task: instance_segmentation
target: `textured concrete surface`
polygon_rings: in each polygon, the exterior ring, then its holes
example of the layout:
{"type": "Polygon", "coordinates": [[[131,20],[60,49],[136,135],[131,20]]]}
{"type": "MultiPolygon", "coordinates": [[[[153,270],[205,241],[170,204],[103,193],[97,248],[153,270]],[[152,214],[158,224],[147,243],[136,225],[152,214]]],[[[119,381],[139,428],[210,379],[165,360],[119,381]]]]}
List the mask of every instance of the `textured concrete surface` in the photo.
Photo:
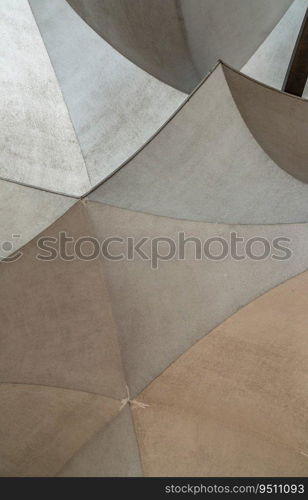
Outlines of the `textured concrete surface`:
{"type": "Polygon", "coordinates": [[[0,208],[0,259],[6,258],[28,242],[40,233],[66,212],[76,201],[75,199],[50,193],[8,182],[0,180],[0,197],[1,201],[0,208]]]}
{"type": "Polygon", "coordinates": [[[243,92],[235,102],[220,64],[176,115],[144,149],[91,195],[91,199],[122,207],[160,215],[211,222],[253,224],[269,224],[307,221],[308,211],[307,199],[308,186],[286,173],[264,152],[263,147],[284,167],[296,175],[300,166],[304,171],[308,155],[306,138],[308,103],[269,89],[235,72],[228,70],[229,82],[233,91],[243,92]],[[249,112],[248,128],[239,112],[237,104],[243,113],[246,105],[249,112]],[[261,141],[259,146],[252,133],[261,141]]]}
{"type": "Polygon", "coordinates": [[[0,384],[0,402],[1,406],[0,419],[0,477],[47,476],[54,476],[58,471],[83,444],[99,429],[103,428],[119,411],[119,401],[81,392],[41,386],[0,384]]]}
{"type": "Polygon", "coordinates": [[[187,96],[157,80],[136,66],[116,51],[87,25],[64,0],[30,0],[31,6],[50,57],[84,155],[91,182],[94,185],[109,175],[133,154],[158,130],[187,96]]]}
{"type": "MultiPolygon", "coordinates": [[[[177,242],[179,232],[184,232],[186,237],[197,237],[203,243],[210,238],[216,237],[225,238],[230,248],[230,233],[235,232],[244,239],[245,246],[250,237],[267,238],[273,250],[273,240],[277,237],[291,238],[286,245],[292,252],[290,259],[280,261],[270,257],[259,261],[248,258],[239,261],[230,254],[223,260],[195,259],[195,244],[185,244],[185,260],[178,260],[176,255],[172,260],[160,262],[157,270],[152,270],[150,260],[142,260],[137,254],[132,261],[127,253],[127,245],[113,242],[110,247],[111,254],[126,256],[121,260],[104,260],[104,269],[117,326],[126,380],[134,397],[172,362],[198,340],[239,309],[264,292],[308,268],[307,248],[308,225],[232,226],[199,223],[152,216],[89,202],[87,206],[96,234],[100,241],[110,237],[121,237],[125,243],[129,236],[136,243],[143,238],[167,237],[177,242]]],[[[159,253],[165,255],[169,253],[169,245],[159,244],[159,253]]],[[[211,253],[221,255],[222,249],[219,243],[211,249],[211,253]]],[[[252,250],[258,255],[265,253],[262,244],[252,250]]],[[[149,242],[140,248],[151,256],[149,242]]],[[[239,244],[238,255],[245,255],[243,244],[239,244]]],[[[273,252],[280,256],[282,252],[273,252]]]]}
{"type": "Polygon", "coordinates": [[[137,477],[142,476],[142,471],[140,462],[139,451],[132,420],[130,409],[126,406],[116,418],[107,426],[83,446],[80,450],[65,466],[58,475],[62,477],[137,477]]]}
{"type": "Polygon", "coordinates": [[[90,187],[87,171],[61,92],[27,0],[2,0],[0,7],[1,53],[0,62],[2,69],[0,80],[0,117],[1,123],[0,146],[1,153],[0,164],[0,177],[71,195],[80,195],[90,187]]]}
{"type": "Polygon", "coordinates": [[[277,25],[246,64],[242,67],[241,71],[251,77],[266,84],[281,90],[283,85],[295,45],[308,5],[308,0],[295,0],[277,25]]]}
{"type": "MultiPolygon", "coordinates": [[[[196,260],[194,244],[185,245],[185,260],[160,261],[157,269],[153,271],[149,261],[137,257],[118,261],[97,259],[93,261],[57,259],[49,262],[37,261],[37,239],[27,244],[20,259],[12,264],[0,263],[0,309],[2,333],[0,356],[0,380],[3,385],[46,385],[55,391],[68,390],[73,394],[85,391],[93,394],[94,413],[88,403],[89,393],[81,401],[86,407],[86,415],[76,406],[62,409],[62,395],[47,404],[42,396],[25,396],[31,411],[36,411],[45,431],[27,434],[32,412],[25,419],[20,409],[5,402],[6,411],[2,417],[5,423],[3,475],[32,475],[92,475],[142,475],[141,467],[128,406],[120,416],[111,422],[113,408],[119,409],[121,399],[126,397],[125,382],[129,385],[131,397],[140,399],[140,392],[157,377],[158,385],[163,372],[187,350],[186,357],[195,350],[194,344],[205,336],[240,308],[285,280],[307,269],[308,224],[243,226],[201,223],[148,215],[88,201],[79,202],[45,232],[43,236],[58,237],[60,230],[75,238],[95,236],[100,242],[110,237],[133,238],[136,244],[143,237],[177,239],[180,232],[204,242],[210,238],[224,238],[230,244],[231,231],[246,242],[251,238],[266,238],[271,248],[270,256],[264,260],[238,259],[229,255],[223,260],[196,260]],[[288,260],[274,260],[284,253],[273,245],[276,237],[290,239],[284,246],[292,250],[288,260]],[[70,430],[64,426],[65,440],[57,434],[57,425],[62,427],[63,418],[70,430]],[[100,397],[107,398],[107,406],[100,407],[100,397]],[[46,412],[41,419],[40,403],[46,412]],[[51,442],[51,451],[43,444],[51,442]],[[20,444],[13,450],[15,439],[20,444]],[[67,410],[73,422],[66,418],[67,410]]],[[[204,472],[237,475],[253,472],[262,475],[267,464],[267,474],[305,474],[307,459],[294,446],[306,449],[300,440],[301,430],[291,433],[293,447],[278,438],[266,443],[271,427],[265,419],[264,436],[258,437],[264,425],[256,412],[257,433],[241,426],[233,428],[208,417],[204,397],[214,395],[221,401],[218,390],[210,394],[201,392],[197,410],[186,412],[200,385],[194,382],[193,387],[180,384],[182,409],[168,412],[146,393],[141,398],[152,406],[143,409],[144,415],[137,414],[137,427],[146,475],[165,475],[175,464],[174,455],[181,456],[174,474],[198,475],[204,472]],[[157,460],[155,448],[161,453],[160,446],[168,446],[164,458],[157,460]],[[177,431],[185,436],[185,452],[179,444],[177,431]],[[222,453],[216,445],[219,438],[227,443],[222,453]],[[211,457],[205,460],[202,451],[208,445],[211,457]],[[206,429],[202,426],[205,418],[210,420],[206,429]],[[161,424],[169,438],[166,443],[161,424]],[[248,441],[247,452],[242,450],[248,441]]],[[[255,350],[246,345],[244,335],[254,342],[258,337],[247,320],[241,331],[236,322],[234,348],[229,348],[227,332],[216,351],[208,354],[213,363],[227,345],[226,357],[234,360],[226,368],[226,378],[232,380],[232,367],[245,365],[240,374],[248,387],[257,375],[256,387],[262,397],[268,395],[263,381],[269,380],[283,391],[286,383],[278,386],[279,374],[286,370],[285,377],[301,359],[291,348],[291,340],[304,353],[303,345],[296,344],[296,335],[305,331],[306,313],[304,288],[308,277],[295,295],[296,287],[287,287],[289,299],[292,290],[292,300],[269,301],[268,308],[259,306],[252,319],[263,335],[255,350]],[[266,329],[261,322],[263,309],[270,333],[277,331],[274,342],[265,343],[266,329]],[[252,370],[251,378],[245,378],[246,366],[252,370]],[[265,368],[264,378],[260,368],[255,359],[265,368]],[[278,373],[274,383],[272,373],[275,368],[278,373]],[[280,331],[285,332],[283,339],[279,337],[280,331]],[[283,350],[288,338],[285,355],[283,350]]],[[[201,362],[201,375],[184,369],[185,382],[200,380],[208,364],[201,362]]],[[[240,423],[254,417],[252,399],[240,423]]],[[[12,393],[7,396],[25,408],[26,402],[12,393]]],[[[112,244],[111,252],[125,252],[125,245],[112,244]]],[[[173,385],[164,384],[165,392],[160,389],[163,398],[173,391],[173,385]]],[[[220,244],[211,247],[212,256],[222,253],[220,244]]],[[[234,416],[243,407],[236,394],[234,416]]],[[[263,254],[264,247],[256,244],[253,255],[263,254]]],[[[159,246],[159,253],[164,256],[169,249],[164,244],[159,246]]],[[[280,431],[284,429],[291,418],[288,412],[280,431]]],[[[243,244],[238,245],[237,256],[243,255],[243,244]]],[[[194,359],[191,364],[197,370],[200,365],[194,359]]],[[[87,255],[92,249],[86,246],[82,252],[87,255]]],[[[71,256],[72,248],[69,243],[66,254],[71,256]]],[[[149,254],[149,244],[141,248],[149,254]]],[[[296,376],[294,386],[300,391],[296,376]]],[[[289,390],[297,397],[292,384],[289,390]]]]}
{"type": "MultiPolygon", "coordinates": [[[[0,6],[2,40],[0,90],[3,122],[0,169],[0,259],[21,247],[22,256],[15,263],[0,262],[0,313],[2,330],[0,352],[0,476],[10,476],[177,476],[306,476],[308,448],[306,428],[307,400],[307,301],[308,273],[299,274],[308,268],[307,184],[308,180],[307,103],[270,89],[221,64],[149,143],[116,174],[82,201],[43,190],[50,190],[80,196],[94,184],[109,175],[140,148],[183,101],[184,94],[155,79],[114,50],[78,16],[64,0],[3,0],[0,6]],[[244,240],[264,239],[250,247],[259,256],[268,244],[271,254],[264,259],[244,257],[244,244],[239,242],[236,257],[231,249],[224,259],[196,259],[194,242],[186,242],[183,261],[178,253],[166,263],[169,244],[160,242],[157,268],[126,249],[129,237],[135,245],[144,238],[166,238],[178,244],[179,234],[205,242],[212,238],[211,253],[220,254],[222,237],[230,249],[231,234],[244,240]],[[121,260],[81,260],[68,242],[65,254],[48,262],[37,259],[40,237],[58,238],[61,232],[72,238],[123,238],[124,244],[111,243],[111,252],[125,254],[121,260]],[[288,260],[279,260],[284,252],[275,239],[291,251],[288,260]],[[150,405],[141,408],[133,398],[150,405]]],[[[117,7],[109,0],[70,0],[84,19],[134,61],[175,86],[190,89],[220,56],[239,68],[276,23],[291,2],[287,0],[231,0],[208,0],[117,0],[117,7]]],[[[306,0],[296,0],[244,70],[278,87],[306,0]]],[[[149,242],[140,246],[149,256],[153,252],[149,242]]],[[[82,254],[92,253],[91,243],[82,245],[82,254]]],[[[58,249],[59,239],[48,245],[58,249]]]]}
{"type": "Polygon", "coordinates": [[[204,0],[142,0],[119,0],[115,3],[111,0],[67,0],[76,10],[100,35],[131,60],[161,80],[185,92],[190,92],[220,58],[239,68],[244,65],[262,42],[291,4],[291,0],[257,0],[204,0]]]}
{"type": "Polygon", "coordinates": [[[276,164],[301,181],[308,183],[308,143],[307,139],[308,129],[308,101],[265,87],[229,68],[224,65],[224,71],[234,99],[251,133],[263,149],[276,164]]]}
{"type": "MultiPolygon", "coordinates": [[[[47,252],[37,248],[37,238],[23,248],[23,256],[15,263],[0,263],[0,312],[2,329],[0,359],[0,381],[12,383],[42,384],[98,393],[104,396],[118,398],[125,397],[126,393],[111,304],[98,261],[66,260],[59,258],[47,262],[37,259],[38,254],[46,257],[47,252]]],[[[78,238],[89,234],[88,226],[83,209],[83,205],[80,201],[42,235],[59,239],[60,231],[66,232],[68,237],[78,238]]],[[[67,254],[72,255],[72,244],[67,244],[67,254]]],[[[60,243],[49,243],[49,247],[58,248],[60,243]]],[[[86,252],[85,245],[82,251],[86,252]]]]}
{"type": "Polygon", "coordinates": [[[151,405],[144,410],[134,406],[133,411],[145,474],[149,476],[274,476],[307,476],[308,470],[307,450],[308,446],[306,417],[308,409],[307,375],[308,339],[307,335],[308,307],[308,273],[304,273],[269,292],[233,316],[188,351],[147,388],[137,399],[151,405]]]}

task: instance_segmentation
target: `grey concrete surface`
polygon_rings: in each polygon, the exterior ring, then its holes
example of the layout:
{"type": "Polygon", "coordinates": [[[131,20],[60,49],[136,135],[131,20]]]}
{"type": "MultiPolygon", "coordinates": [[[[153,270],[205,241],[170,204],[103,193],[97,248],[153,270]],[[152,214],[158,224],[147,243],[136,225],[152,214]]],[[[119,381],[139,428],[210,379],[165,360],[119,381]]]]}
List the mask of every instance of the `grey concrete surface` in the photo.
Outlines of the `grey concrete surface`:
{"type": "MultiPolygon", "coordinates": [[[[110,244],[110,252],[114,255],[124,254],[122,260],[104,260],[103,264],[119,338],[126,380],[134,397],[169,365],[198,340],[239,309],[273,287],[308,268],[307,246],[308,242],[308,224],[251,226],[223,225],[186,221],[154,216],[89,202],[86,206],[92,220],[95,234],[101,241],[111,237],[120,237],[126,242],[128,237],[132,238],[135,244],[143,238],[170,238],[177,243],[179,232],[184,232],[186,237],[200,238],[202,244],[210,238],[223,238],[228,242],[229,252],[224,260],[195,259],[195,243],[185,244],[185,260],[177,260],[178,252],[173,259],[159,262],[158,269],[153,270],[150,260],[144,260],[135,254],[133,259],[128,258],[127,243],[115,243],[110,244]],[[271,256],[265,260],[237,259],[230,252],[231,232],[236,232],[238,236],[244,238],[244,243],[239,243],[237,255],[245,255],[243,246],[251,238],[266,238],[273,251],[273,238],[289,238],[289,242],[284,244],[291,249],[292,255],[287,260],[277,260],[271,257],[282,252],[271,252],[271,256]]],[[[211,254],[220,255],[222,251],[220,243],[213,243],[211,254]]],[[[259,255],[264,253],[263,244],[254,244],[253,253],[259,255]]],[[[169,245],[160,243],[159,253],[165,255],[169,253],[169,245]]],[[[149,241],[140,248],[150,256],[151,250],[149,241]]]]}
{"type": "Polygon", "coordinates": [[[237,106],[248,128],[262,148],[277,165],[302,182],[308,183],[308,101],[267,87],[243,76],[229,67],[224,66],[224,70],[228,83],[237,106]]]}
{"type": "Polygon", "coordinates": [[[125,407],[117,417],[101,431],[93,436],[63,468],[56,476],[65,477],[142,477],[142,471],[141,467],[138,447],[131,415],[130,408],[125,407]]]}
{"type": "Polygon", "coordinates": [[[239,68],[244,65],[280,19],[290,5],[292,0],[232,0],[117,0],[67,0],[80,15],[102,36],[118,50],[149,73],[184,92],[190,92],[219,59],[224,59],[229,63],[239,68]]]}
{"type": "Polygon", "coordinates": [[[1,35],[0,62],[2,70],[0,80],[0,117],[1,123],[0,146],[0,177],[71,195],[80,195],[90,187],[89,178],[76,136],[55,75],[27,0],[2,0],[0,4],[0,25],[1,35]]]}
{"type": "Polygon", "coordinates": [[[308,0],[294,0],[294,1],[281,20],[245,65],[241,69],[242,72],[255,79],[266,84],[281,90],[283,85],[284,81],[299,32],[308,6],[308,0]]]}
{"type": "Polygon", "coordinates": [[[299,167],[305,168],[307,157],[307,144],[308,103],[269,89],[229,69],[228,74],[234,75],[233,81],[229,76],[229,83],[235,87],[239,95],[235,103],[224,74],[223,68],[220,64],[191,97],[171,121],[129,162],[112,177],[90,195],[90,199],[125,208],[172,217],[222,223],[265,224],[303,222],[307,221],[308,211],[307,197],[308,186],[282,170],[280,165],[296,175],[299,167]],[[248,128],[237,107],[242,111],[246,105],[249,113],[248,128]],[[278,165],[265,153],[263,146],[278,161],[278,165]],[[260,143],[254,139],[252,132],[260,143]]]}
{"type": "Polygon", "coordinates": [[[115,170],[134,153],[156,132],[183,101],[186,95],[157,80],[133,64],[114,49],[90,28],[75,12],[65,0],[30,0],[30,4],[48,52],[80,143],[92,184],[96,184],[115,170]]]}
{"type": "Polygon", "coordinates": [[[0,259],[6,258],[19,249],[53,223],[67,211],[78,200],[68,197],[54,194],[5,181],[0,181],[0,259]]]}

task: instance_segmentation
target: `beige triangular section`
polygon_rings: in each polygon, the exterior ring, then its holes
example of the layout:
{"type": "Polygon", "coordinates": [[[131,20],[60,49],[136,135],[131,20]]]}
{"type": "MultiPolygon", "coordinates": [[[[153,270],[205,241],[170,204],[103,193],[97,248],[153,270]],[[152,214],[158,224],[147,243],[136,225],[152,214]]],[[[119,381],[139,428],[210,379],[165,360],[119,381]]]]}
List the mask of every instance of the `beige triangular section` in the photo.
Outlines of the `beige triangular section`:
{"type": "Polygon", "coordinates": [[[145,474],[149,476],[306,476],[308,472],[308,450],[307,427],[308,399],[308,337],[307,333],[308,315],[308,273],[304,273],[275,288],[234,315],[189,350],[144,390],[138,399],[150,405],[146,410],[134,405],[133,411],[145,474]]]}

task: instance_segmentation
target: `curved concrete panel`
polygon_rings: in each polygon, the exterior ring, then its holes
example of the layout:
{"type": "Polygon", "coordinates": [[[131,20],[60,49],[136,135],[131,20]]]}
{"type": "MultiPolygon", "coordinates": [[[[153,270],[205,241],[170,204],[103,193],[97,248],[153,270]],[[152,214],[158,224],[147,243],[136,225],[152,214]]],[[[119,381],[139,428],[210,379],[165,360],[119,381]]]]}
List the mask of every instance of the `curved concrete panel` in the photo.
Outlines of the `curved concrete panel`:
{"type": "MultiPolygon", "coordinates": [[[[158,382],[165,369],[199,340],[203,338],[223,321],[249,302],[291,277],[307,269],[308,224],[252,226],[209,224],[153,216],[88,201],[80,201],[46,231],[24,247],[22,258],[11,264],[1,263],[0,310],[2,330],[0,357],[0,381],[8,385],[41,385],[95,393],[95,398],[103,397],[113,401],[112,408],[119,408],[119,400],[126,397],[125,383],[129,385],[132,399],[158,376],[158,382]],[[111,245],[109,257],[90,260],[79,257],[93,253],[93,247],[88,243],[76,250],[76,243],[93,237],[100,243],[115,237],[121,240],[111,245]],[[56,238],[48,247],[61,249],[61,253],[46,261],[38,260],[38,242],[43,237],[56,238]],[[63,232],[75,242],[59,245],[58,239],[63,232]],[[131,256],[131,240],[136,248],[145,239],[140,248],[146,257],[136,253],[131,256]],[[173,241],[177,250],[169,261],[165,257],[173,241]],[[198,258],[197,242],[208,251],[198,258]],[[179,243],[180,234],[192,240],[184,244],[179,243]],[[239,245],[232,244],[232,234],[236,236],[239,245]],[[155,250],[155,237],[160,242],[155,250]]],[[[127,406],[124,413],[104,430],[97,423],[95,409],[92,424],[84,428],[90,435],[80,437],[74,425],[64,441],[65,457],[62,453],[62,440],[53,442],[54,425],[46,434],[52,445],[51,462],[32,460],[26,462],[28,441],[23,439],[16,450],[17,462],[4,462],[4,475],[31,475],[35,469],[37,474],[82,475],[117,475],[115,463],[119,474],[139,475],[141,471],[127,406]],[[118,438],[124,435],[121,449],[118,438]]],[[[212,471],[217,467],[237,475],[256,464],[256,470],[278,454],[277,468],[273,472],[302,471],[303,462],[288,449],[288,444],[276,442],[265,447],[264,442],[252,439],[250,431],[243,436],[235,429],[229,433],[215,424],[211,429],[214,436],[221,432],[229,443],[226,456],[215,459],[212,471]],[[249,439],[249,450],[256,450],[254,462],[240,460],[243,439],[249,439]],[[236,456],[238,469],[227,469],[232,453],[236,456]]],[[[15,457],[12,444],[19,432],[23,435],[32,414],[21,423],[22,413],[18,406],[14,422],[4,413],[5,425],[14,429],[1,440],[1,447],[8,450],[6,456],[15,457]]],[[[155,456],[151,465],[153,440],[157,441],[155,425],[146,438],[149,452],[141,446],[147,475],[158,472],[155,456]]],[[[294,314],[285,299],[269,306],[274,321],[279,311],[293,319],[294,314]]],[[[298,325],[305,331],[307,306],[297,307],[297,294],[290,305],[296,308],[298,325]]],[[[186,435],[188,450],[194,450],[195,438],[190,442],[190,423],[175,420],[177,428],[188,428],[186,435]]],[[[159,418],[159,405],[153,401],[153,409],[143,409],[147,418],[159,418]]],[[[44,444],[39,432],[31,434],[34,452],[44,444]]],[[[73,406],[69,415],[81,425],[85,415],[73,406]]],[[[170,463],[166,460],[166,472],[173,462],[174,444],[172,431],[170,437],[170,463]]],[[[263,359],[264,337],[252,354],[263,359]]],[[[251,324],[260,326],[262,335],[265,331],[258,319],[261,315],[259,306],[251,324]]],[[[62,422],[61,404],[54,404],[61,415],[52,413],[52,422],[62,422]]],[[[243,341],[243,353],[251,353],[238,333],[239,329],[236,323],[235,332],[236,340],[243,341]]],[[[191,461],[192,475],[198,475],[200,464],[191,461]]],[[[296,363],[289,347],[284,361],[296,363]]],[[[242,328],[242,333],[252,339],[249,323],[242,328]]],[[[281,315],[285,330],[289,334],[291,324],[281,315]]],[[[254,358],[248,356],[247,366],[254,372],[254,358]]],[[[281,324],[278,320],[275,347],[278,343],[281,324]]],[[[31,411],[40,407],[36,399],[30,405],[31,411]]],[[[260,388],[263,381],[259,367],[257,372],[260,388]]],[[[169,422],[163,411],[160,422],[169,422]]],[[[49,253],[45,247],[39,253],[44,256],[49,253]]],[[[201,439],[207,439],[207,434],[201,431],[201,439]]],[[[217,352],[221,357],[222,349],[220,344],[217,352]]],[[[299,295],[306,296],[301,286],[299,295]]],[[[49,418],[48,404],[44,404],[49,418]]],[[[176,473],[185,462],[185,456],[176,473]]],[[[271,333],[275,325],[270,324],[271,333]]],[[[91,414],[91,406],[86,405],[91,414]]]]}
{"type": "Polygon", "coordinates": [[[68,197],[54,194],[39,190],[0,180],[0,197],[1,201],[0,210],[0,259],[6,258],[18,250],[23,246],[53,223],[67,211],[78,200],[68,197]]]}
{"type": "MultiPolygon", "coordinates": [[[[109,250],[116,260],[111,257],[103,262],[119,338],[126,380],[133,396],[137,394],[188,348],[241,307],[278,284],[308,268],[307,246],[308,242],[308,225],[234,226],[198,223],[148,215],[89,202],[86,206],[91,218],[96,237],[101,241],[114,237],[121,238],[122,243],[112,243],[109,250]],[[159,260],[155,269],[155,238],[166,238],[175,244],[176,251],[172,258],[159,260]],[[251,238],[263,238],[267,243],[256,244],[251,251],[256,255],[262,255],[264,251],[263,245],[272,248],[266,259],[260,260],[250,257],[248,243],[251,238]],[[276,238],[288,238],[281,243],[290,249],[291,255],[279,260],[283,253],[274,251],[276,238]],[[209,254],[202,251],[200,259],[195,245],[203,246],[212,239],[223,238],[225,243],[214,242],[209,254]],[[145,252],[145,259],[129,250],[129,239],[136,245],[145,238],[140,250],[145,252]],[[197,238],[200,244],[192,242],[184,245],[180,243],[180,233],[184,234],[185,238],[197,238]],[[232,233],[243,239],[238,245],[237,258],[234,245],[231,241],[232,233]],[[180,259],[180,247],[184,253],[180,259]],[[223,253],[222,258],[215,258],[223,253]]],[[[164,256],[170,252],[170,243],[159,242],[158,253],[164,256]]]]}
{"type": "Polygon", "coordinates": [[[0,421],[0,477],[23,477],[54,476],[63,466],[82,446],[89,439],[100,429],[104,427],[119,411],[119,401],[91,394],[51,387],[7,384],[0,384],[0,402],[1,406],[0,421]]]}
{"type": "Polygon", "coordinates": [[[294,0],[294,1],[281,20],[245,65],[240,69],[243,73],[261,82],[281,90],[286,76],[298,35],[300,31],[306,11],[308,7],[308,0],[294,0]]]}
{"type": "MultiPolygon", "coordinates": [[[[0,358],[0,381],[10,383],[41,384],[97,393],[107,397],[120,399],[126,396],[126,392],[115,325],[109,295],[101,268],[97,260],[87,261],[78,258],[73,249],[79,237],[88,237],[90,233],[83,205],[80,201],[54,224],[22,249],[23,256],[13,263],[0,262],[0,313],[2,328],[0,358]],[[60,240],[60,236],[73,239],[71,243],[60,240]],[[39,245],[38,240],[43,237],[49,238],[39,245]],[[53,249],[54,254],[46,249],[53,249]]],[[[87,252],[87,245],[83,244],[80,252],[87,252]]]]}
{"type": "Polygon", "coordinates": [[[140,462],[139,451],[134,428],[130,409],[126,407],[121,412],[110,424],[105,427],[83,446],[79,451],[65,466],[57,475],[61,477],[137,477],[143,476],[140,462]]]}
{"type": "Polygon", "coordinates": [[[1,53],[0,62],[2,68],[0,80],[0,117],[1,123],[0,146],[0,177],[22,183],[70,195],[81,196],[90,186],[88,174],[72,124],[53,70],[27,0],[2,0],[0,6],[1,53]]]}
{"type": "Polygon", "coordinates": [[[306,133],[308,118],[308,102],[290,96],[268,88],[222,65],[219,65],[188,100],[173,118],[134,158],[90,195],[90,199],[130,209],[172,217],[223,223],[262,224],[306,222],[308,214],[308,187],[282,170],[280,166],[295,175],[303,174],[308,156],[306,133]],[[264,150],[268,150],[272,160],[264,150]]]}
{"type": "Polygon", "coordinates": [[[308,409],[307,376],[308,339],[307,335],[308,307],[308,272],[272,290],[237,313],[189,350],[138,396],[138,400],[150,405],[144,410],[134,406],[133,412],[145,475],[150,476],[186,476],[213,477],[217,476],[256,477],[307,476],[308,470],[307,450],[308,446],[306,417],[308,409]]]}
{"type": "Polygon", "coordinates": [[[188,1],[174,0],[117,0],[67,0],[70,4],[89,25],[118,50],[134,62],[161,80],[185,92],[190,92],[219,59],[224,59],[238,68],[244,65],[270,32],[291,4],[291,0],[257,0],[204,0],[192,0],[188,1]]]}
{"type": "Polygon", "coordinates": [[[224,65],[224,71],[235,102],[246,124],[256,140],[273,161],[292,175],[303,182],[308,183],[308,101],[278,91],[260,84],[224,65]]]}
{"type": "Polygon", "coordinates": [[[165,122],[187,96],[152,77],[136,66],[116,51],[89,27],[64,0],[30,0],[30,4],[52,63],[75,129],[86,163],[92,185],[96,184],[109,175],[138,150],[165,122]]]}

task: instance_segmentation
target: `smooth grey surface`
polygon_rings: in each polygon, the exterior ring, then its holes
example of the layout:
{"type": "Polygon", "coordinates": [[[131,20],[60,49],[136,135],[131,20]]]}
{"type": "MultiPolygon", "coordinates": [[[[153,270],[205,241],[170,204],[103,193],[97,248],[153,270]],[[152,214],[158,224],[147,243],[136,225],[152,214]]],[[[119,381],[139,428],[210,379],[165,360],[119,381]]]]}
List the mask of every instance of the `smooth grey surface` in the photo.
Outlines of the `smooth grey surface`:
{"type": "Polygon", "coordinates": [[[94,435],[92,439],[82,447],[68,463],[63,468],[57,476],[64,477],[134,477],[142,476],[142,471],[140,461],[139,452],[130,409],[127,405],[115,419],[100,432],[94,435]]]}
{"type": "Polygon", "coordinates": [[[0,181],[0,259],[6,258],[28,242],[44,230],[67,211],[78,200],[68,197],[54,194],[5,181],[0,181]]]}
{"type": "Polygon", "coordinates": [[[293,0],[138,0],[67,0],[80,15],[102,36],[118,50],[148,72],[169,84],[189,93],[220,58],[239,68],[247,61],[286,11],[293,0]]]}
{"type": "Polygon", "coordinates": [[[0,0],[0,62],[1,66],[0,87],[0,119],[1,123],[0,146],[0,177],[71,195],[82,195],[90,186],[88,175],[78,142],[53,70],[27,0],[0,0]]]}
{"type": "Polygon", "coordinates": [[[250,59],[241,69],[242,72],[255,79],[266,84],[281,90],[284,82],[292,55],[308,4],[308,0],[295,0],[285,14],[281,20],[250,59]]]}
{"type": "MultiPolygon", "coordinates": [[[[220,64],[177,114],[141,152],[111,178],[90,195],[90,199],[125,208],[171,217],[224,223],[263,224],[306,222],[308,215],[308,186],[292,177],[274,163],[255,140],[246,125],[233,99],[220,64]]],[[[289,116],[285,106],[282,124],[287,127],[289,116]]],[[[305,151],[306,146],[304,141],[299,147],[298,155],[305,151]]],[[[285,94],[280,98],[288,104],[290,97],[285,94]]],[[[239,75],[239,76],[245,84],[245,76],[239,75]]],[[[251,86],[259,86],[254,81],[251,86]]]]}
{"type": "Polygon", "coordinates": [[[89,27],[64,0],[30,0],[31,6],[50,57],[81,146],[92,184],[96,184],[114,171],[148,140],[184,100],[186,95],[157,80],[133,64],[114,49],[89,27]]]}
{"type": "MultiPolygon", "coordinates": [[[[104,272],[112,303],[114,318],[117,326],[126,380],[134,397],[172,362],[201,338],[240,308],[283,281],[307,269],[308,265],[307,247],[308,241],[308,224],[252,226],[209,224],[158,217],[90,202],[86,205],[94,226],[94,233],[101,241],[111,237],[123,238],[123,243],[112,243],[109,250],[114,255],[124,254],[122,260],[103,260],[104,272]],[[245,246],[249,238],[266,238],[271,248],[271,253],[282,256],[282,252],[273,251],[273,238],[289,238],[289,242],[281,243],[293,252],[288,260],[277,260],[270,257],[264,260],[254,260],[250,258],[238,260],[229,253],[224,260],[196,259],[194,243],[185,244],[185,259],[177,260],[178,252],[172,260],[159,262],[158,269],[153,270],[150,260],[143,260],[135,253],[133,260],[127,257],[127,237],[133,238],[135,245],[144,237],[152,239],[166,237],[178,242],[178,232],[184,232],[186,237],[198,237],[202,243],[213,237],[224,237],[230,247],[230,233],[235,232],[244,239],[245,246]]],[[[256,256],[264,253],[263,244],[254,244],[253,251],[256,256]]],[[[211,246],[211,254],[221,254],[221,245],[216,243],[211,246]]],[[[169,246],[160,242],[159,254],[168,255],[169,246]]],[[[150,241],[140,248],[151,256],[150,241]]],[[[238,243],[237,255],[245,255],[242,243],[238,243]]]]}

